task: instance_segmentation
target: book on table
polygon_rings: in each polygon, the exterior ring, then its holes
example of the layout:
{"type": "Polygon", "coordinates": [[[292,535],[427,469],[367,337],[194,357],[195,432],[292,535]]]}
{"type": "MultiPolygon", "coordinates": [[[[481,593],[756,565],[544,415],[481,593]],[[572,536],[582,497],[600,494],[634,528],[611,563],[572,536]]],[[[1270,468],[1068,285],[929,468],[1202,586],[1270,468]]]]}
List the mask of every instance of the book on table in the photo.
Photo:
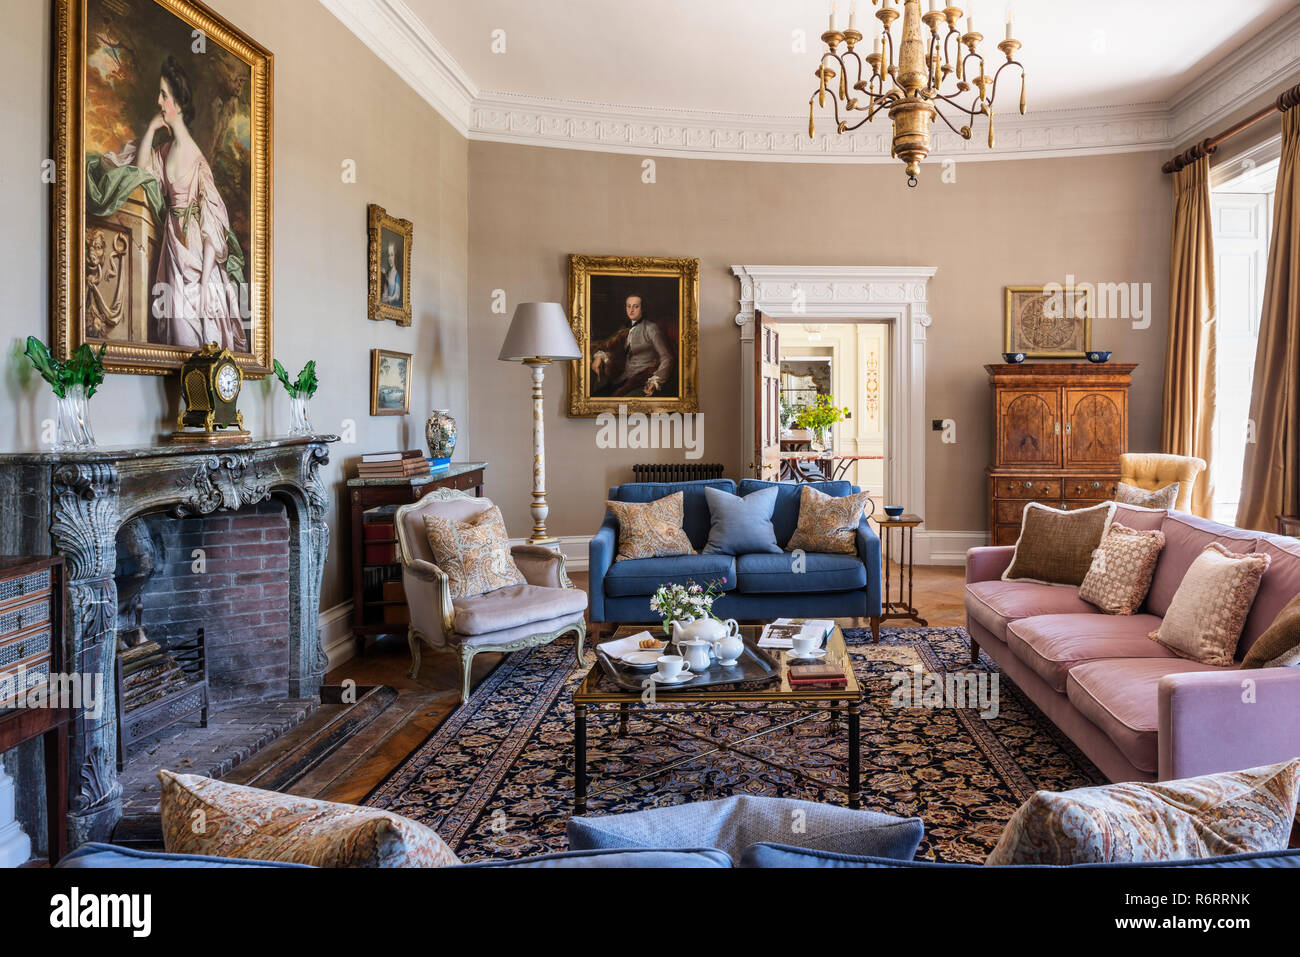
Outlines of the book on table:
{"type": "Polygon", "coordinates": [[[797,635],[815,635],[819,642],[823,645],[834,629],[834,621],[819,619],[797,622],[787,618],[780,618],[764,627],[758,642],[759,647],[781,649],[793,649],[793,638],[797,635]]]}

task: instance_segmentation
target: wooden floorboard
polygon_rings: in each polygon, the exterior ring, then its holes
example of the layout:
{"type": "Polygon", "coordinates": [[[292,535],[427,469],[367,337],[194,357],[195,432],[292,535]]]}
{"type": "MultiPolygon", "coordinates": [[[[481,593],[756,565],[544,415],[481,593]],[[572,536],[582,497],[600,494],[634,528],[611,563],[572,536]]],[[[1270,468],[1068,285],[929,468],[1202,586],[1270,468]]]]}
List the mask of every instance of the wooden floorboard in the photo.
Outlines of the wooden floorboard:
{"type": "MultiPolygon", "coordinates": [[[[315,797],[346,803],[358,803],[428,737],[459,704],[459,667],[455,655],[424,649],[421,672],[414,681],[406,676],[411,660],[405,636],[386,636],[368,641],[364,655],[345,662],[327,674],[327,684],[340,684],[349,678],[361,686],[385,684],[399,691],[399,705],[409,713],[408,719],[396,729],[388,726],[378,729],[370,752],[315,797]]],[[[961,567],[916,567],[914,581],[915,604],[931,627],[964,626],[963,592],[964,571],[961,567]]],[[[476,686],[502,658],[497,654],[481,654],[474,659],[473,681],[476,686]]],[[[569,573],[576,587],[586,589],[588,582],[586,572],[569,573]]],[[[843,627],[869,627],[867,619],[838,619],[843,627]]],[[[911,622],[888,622],[886,626],[911,627],[911,622]]],[[[896,569],[890,579],[898,582],[896,569]]]]}

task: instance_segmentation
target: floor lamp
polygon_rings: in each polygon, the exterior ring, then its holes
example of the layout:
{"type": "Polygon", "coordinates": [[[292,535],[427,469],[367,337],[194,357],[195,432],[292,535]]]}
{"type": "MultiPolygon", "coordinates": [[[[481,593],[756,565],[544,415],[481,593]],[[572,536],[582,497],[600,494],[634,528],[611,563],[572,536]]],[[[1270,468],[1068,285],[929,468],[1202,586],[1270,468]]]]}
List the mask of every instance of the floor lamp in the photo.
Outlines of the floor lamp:
{"type": "Polygon", "coordinates": [[[549,509],[546,501],[545,477],[543,381],[546,367],[554,360],[572,360],[581,358],[581,352],[571,330],[568,319],[560,303],[526,302],[517,306],[498,359],[502,361],[520,362],[531,369],[532,380],[533,460],[533,485],[531,511],[534,521],[533,534],[528,540],[529,544],[553,545],[557,540],[548,534],[546,524],[549,509]]]}

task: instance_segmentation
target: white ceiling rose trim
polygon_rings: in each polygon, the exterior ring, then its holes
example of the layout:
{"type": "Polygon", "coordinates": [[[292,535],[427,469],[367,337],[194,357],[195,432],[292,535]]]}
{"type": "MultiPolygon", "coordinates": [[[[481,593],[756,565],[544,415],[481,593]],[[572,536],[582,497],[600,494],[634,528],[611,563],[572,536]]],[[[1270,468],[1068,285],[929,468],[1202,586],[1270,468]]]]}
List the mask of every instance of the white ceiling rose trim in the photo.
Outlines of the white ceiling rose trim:
{"type": "MultiPolygon", "coordinates": [[[[890,163],[891,130],[887,122],[848,134],[821,134],[809,140],[806,115],[762,116],[627,106],[482,91],[403,0],[319,0],[336,17],[460,133],[472,140],[655,156],[782,162],[890,163]]],[[[989,151],[980,135],[967,142],[952,132],[936,130],[929,165],[950,158],[965,162],[1019,158],[1026,159],[1174,149],[1192,135],[1217,124],[1253,98],[1269,93],[1300,72],[1300,5],[1218,63],[1176,101],[1034,112],[1021,116],[1012,109],[996,115],[996,147],[989,151]]],[[[797,104],[802,91],[791,90],[792,104],[797,104]]]]}

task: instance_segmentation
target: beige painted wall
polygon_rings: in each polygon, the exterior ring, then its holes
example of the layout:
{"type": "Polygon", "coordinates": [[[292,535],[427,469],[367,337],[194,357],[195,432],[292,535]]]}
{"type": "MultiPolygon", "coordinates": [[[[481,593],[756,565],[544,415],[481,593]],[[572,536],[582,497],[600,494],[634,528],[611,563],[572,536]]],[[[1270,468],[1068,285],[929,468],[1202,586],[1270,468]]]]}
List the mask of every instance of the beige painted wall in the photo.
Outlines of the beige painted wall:
{"type": "MultiPolygon", "coordinates": [[[[336,494],[322,605],[325,609],[351,597],[345,555],[348,542],[343,478],[361,452],[422,443],[424,416],[432,408],[466,406],[466,258],[468,227],[468,143],[315,0],[208,0],[216,10],[275,54],[274,304],[276,357],[295,372],[311,357],[317,360],[322,387],[311,408],[318,431],[337,432],[348,418],[356,423],[357,445],[333,447],[330,477],[336,494]],[[366,206],[373,201],[415,224],[412,268],[415,321],[410,329],[366,318],[366,206]],[[416,354],[411,417],[369,417],[369,350],[375,346],[416,354]],[[343,184],[340,166],[346,158],[357,161],[357,183],[343,184]]],[[[26,0],[9,8],[0,38],[0,108],[5,135],[0,143],[0,203],[7,224],[0,242],[0,287],[6,291],[0,316],[0,450],[33,448],[39,441],[42,420],[54,414],[49,390],[20,355],[27,335],[48,336],[49,189],[39,179],[41,161],[49,154],[50,120],[51,2],[26,0]]],[[[91,404],[96,435],[105,445],[153,442],[176,415],[174,379],[113,375],[91,404]]],[[[279,385],[267,380],[247,384],[240,404],[255,435],[279,434],[288,429],[288,401],[279,385]]]]}
{"type": "MultiPolygon", "coordinates": [[[[515,302],[565,299],[567,253],[700,257],[701,397],[706,439],[702,461],[723,462],[730,476],[744,476],[740,435],[753,424],[740,421],[738,285],[730,271],[732,264],[937,265],[932,287],[926,420],[951,417],[958,422],[957,445],[943,445],[937,433],[927,432],[927,503],[903,503],[921,509],[931,530],[964,531],[987,528],[984,471],[991,453],[989,389],[982,364],[1001,361],[1003,285],[1065,280],[1067,272],[1092,282],[1151,282],[1153,301],[1151,328],[1136,330],[1116,319],[1098,323],[1094,345],[1114,350],[1114,360],[1139,362],[1132,397],[1132,448],[1157,448],[1167,305],[1168,250],[1171,207],[1168,182],[1158,168],[1164,157],[1153,153],[1065,159],[960,163],[953,184],[940,183],[938,165],[927,165],[919,189],[907,190],[900,165],[818,165],[659,158],[654,185],[642,183],[642,157],[474,142],[470,144],[470,402],[465,429],[475,457],[491,460],[489,492],[502,506],[512,535],[527,534],[530,481],[528,383],[523,370],[495,360],[515,302]],[[491,312],[493,289],[504,289],[510,299],[506,316],[491,312]]],[[[606,486],[631,479],[630,466],[637,461],[681,461],[682,452],[597,449],[595,420],[566,418],[566,375],[558,368],[548,376],[546,416],[552,534],[585,536],[598,527],[606,486]]]]}

